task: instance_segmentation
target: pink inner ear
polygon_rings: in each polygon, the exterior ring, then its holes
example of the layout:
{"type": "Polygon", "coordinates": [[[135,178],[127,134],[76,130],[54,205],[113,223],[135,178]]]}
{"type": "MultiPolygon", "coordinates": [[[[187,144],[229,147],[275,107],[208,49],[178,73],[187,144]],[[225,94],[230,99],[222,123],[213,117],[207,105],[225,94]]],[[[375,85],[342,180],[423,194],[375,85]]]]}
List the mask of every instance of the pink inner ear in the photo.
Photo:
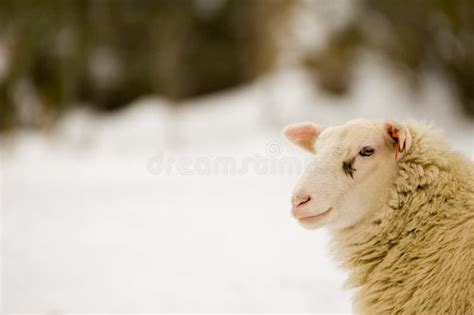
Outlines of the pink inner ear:
{"type": "Polygon", "coordinates": [[[295,129],[291,130],[291,128],[287,134],[289,137],[297,139],[311,139],[315,137],[317,133],[316,134],[316,130],[310,127],[302,126],[302,127],[295,129]]]}
{"type": "Polygon", "coordinates": [[[406,126],[402,125],[392,122],[385,123],[385,128],[390,137],[394,140],[397,144],[395,151],[395,159],[399,158],[398,157],[399,153],[407,153],[410,148],[411,144],[411,135],[409,131],[406,126]]]}
{"type": "Polygon", "coordinates": [[[314,124],[308,123],[299,124],[291,125],[284,129],[283,133],[289,140],[304,149],[310,152],[314,152],[314,144],[317,138],[324,128],[320,126],[314,124]]]}

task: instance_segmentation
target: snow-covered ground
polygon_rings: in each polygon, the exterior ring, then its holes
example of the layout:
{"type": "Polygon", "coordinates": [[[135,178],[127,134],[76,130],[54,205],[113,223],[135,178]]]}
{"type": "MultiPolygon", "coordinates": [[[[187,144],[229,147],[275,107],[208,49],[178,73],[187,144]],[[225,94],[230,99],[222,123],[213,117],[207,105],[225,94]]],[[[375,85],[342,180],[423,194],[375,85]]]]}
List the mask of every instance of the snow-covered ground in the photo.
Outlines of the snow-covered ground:
{"type": "Polygon", "coordinates": [[[188,102],[173,108],[162,99],[145,98],[121,113],[102,117],[83,111],[70,112],[50,135],[19,131],[13,143],[1,147],[2,299],[4,312],[259,312],[312,312],[351,313],[351,292],[343,289],[345,274],[329,256],[327,231],[305,231],[289,216],[289,195],[299,175],[277,169],[285,157],[302,164],[308,157],[280,140],[279,129],[287,123],[310,120],[326,124],[341,123],[355,117],[424,119],[443,129],[453,147],[474,159],[473,124],[448,105],[454,101],[441,80],[429,76],[420,94],[412,93],[409,86],[375,60],[366,57],[358,68],[352,93],[341,100],[313,91],[305,73],[297,69],[283,70],[245,87],[188,102]],[[224,160],[237,168],[226,173],[216,162],[224,160]]]}

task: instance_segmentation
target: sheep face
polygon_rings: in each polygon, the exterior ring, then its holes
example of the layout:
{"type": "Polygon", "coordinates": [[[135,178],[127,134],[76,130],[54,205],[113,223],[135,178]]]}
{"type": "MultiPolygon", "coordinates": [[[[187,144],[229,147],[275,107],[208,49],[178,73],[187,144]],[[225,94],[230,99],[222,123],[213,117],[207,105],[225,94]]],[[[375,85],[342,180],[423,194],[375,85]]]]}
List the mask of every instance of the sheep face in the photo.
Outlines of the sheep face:
{"type": "Polygon", "coordinates": [[[314,159],[307,169],[295,188],[292,199],[293,209],[293,215],[303,227],[310,229],[326,226],[337,229],[351,226],[373,211],[386,199],[397,172],[397,159],[401,158],[408,150],[411,143],[411,138],[408,130],[405,126],[395,122],[389,122],[381,123],[363,120],[353,120],[342,126],[332,127],[324,127],[310,123],[306,123],[291,125],[284,129],[283,134],[292,142],[314,155],[314,159]]]}

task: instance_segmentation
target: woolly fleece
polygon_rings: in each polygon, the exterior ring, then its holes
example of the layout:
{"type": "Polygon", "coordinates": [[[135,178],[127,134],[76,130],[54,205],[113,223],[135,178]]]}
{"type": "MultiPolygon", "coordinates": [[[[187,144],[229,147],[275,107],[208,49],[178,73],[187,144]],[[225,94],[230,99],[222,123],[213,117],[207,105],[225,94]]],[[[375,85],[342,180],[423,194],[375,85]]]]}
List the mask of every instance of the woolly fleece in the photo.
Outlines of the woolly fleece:
{"type": "Polygon", "coordinates": [[[358,288],[354,301],[354,311],[363,314],[474,314],[474,164],[455,152],[451,152],[438,132],[421,123],[411,122],[406,124],[411,132],[413,143],[409,152],[398,164],[398,175],[391,189],[388,201],[378,210],[367,215],[358,223],[346,229],[333,231],[333,248],[335,254],[351,272],[347,285],[358,288]]]}

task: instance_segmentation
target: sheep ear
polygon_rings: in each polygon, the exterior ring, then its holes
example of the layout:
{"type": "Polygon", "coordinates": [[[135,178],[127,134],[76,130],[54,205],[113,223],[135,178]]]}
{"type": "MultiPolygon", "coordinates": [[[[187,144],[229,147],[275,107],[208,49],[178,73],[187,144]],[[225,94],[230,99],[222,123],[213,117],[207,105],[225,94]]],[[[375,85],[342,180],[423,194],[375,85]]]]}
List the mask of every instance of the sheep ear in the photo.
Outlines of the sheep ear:
{"type": "Polygon", "coordinates": [[[410,132],[408,128],[403,124],[398,122],[392,121],[387,121],[383,124],[385,129],[390,138],[394,141],[396,145],[395,150],[395,159],[398,159],[403,156],[407,154],[412,144],[412,137],[410,132]]]}
{"type": "Polygon", "coordinates": [[[290,125],[283,129],[282,134],[291,142],[302,148],[304,150],[314,154],[315,150],[314,145],[318,137],[324,129],[324,127],[311,123],[301,123],[297,124],[290,125]]]}

